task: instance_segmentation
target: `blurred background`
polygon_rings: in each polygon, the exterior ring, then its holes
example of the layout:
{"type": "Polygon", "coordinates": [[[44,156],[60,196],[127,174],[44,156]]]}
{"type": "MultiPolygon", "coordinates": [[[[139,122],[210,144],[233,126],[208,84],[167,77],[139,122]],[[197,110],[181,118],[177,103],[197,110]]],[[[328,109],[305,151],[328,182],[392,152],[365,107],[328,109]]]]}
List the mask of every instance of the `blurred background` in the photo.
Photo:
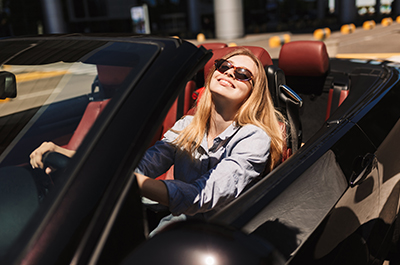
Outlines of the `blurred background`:
{"type": "Polygon", "coordinates": [[[385,17],[391,17],[395,19],[400,13],[400,0],[0,0],[0,36],[13,36],[56,33],[147,33],[166,36],[177,36],[188,39],[195,38],[201,32],[207,39],[214,38],[226,39],[239,37],[249,34],[268,33],[283,31],[289,31],[293,33],[302,33],[311,32],[318,28],[328,27],[332,30],[337,30],[345,23],[354,23],[357,27],[367,20],[374,20],[378,22],[385,17]]]}

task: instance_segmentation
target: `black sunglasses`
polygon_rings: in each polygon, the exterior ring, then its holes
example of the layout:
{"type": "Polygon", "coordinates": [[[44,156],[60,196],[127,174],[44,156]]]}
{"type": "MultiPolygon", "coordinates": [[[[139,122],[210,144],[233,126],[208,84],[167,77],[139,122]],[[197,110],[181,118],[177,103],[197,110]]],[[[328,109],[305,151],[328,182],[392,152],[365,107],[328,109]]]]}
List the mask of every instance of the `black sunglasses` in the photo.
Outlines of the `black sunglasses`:
{"type": "Polygon", "coordinates": [[[215,65],[216,69],[217,70],[221,73],[225,73],[227,71],[232,68],[234,69],[234,79],[238,80],[239,81],[249,81],[253,79],[253,74],[247,69],[243,67],[237,67],[235,66],[230,62],[224,59],[219,59],[215,61],[215,65]]]}

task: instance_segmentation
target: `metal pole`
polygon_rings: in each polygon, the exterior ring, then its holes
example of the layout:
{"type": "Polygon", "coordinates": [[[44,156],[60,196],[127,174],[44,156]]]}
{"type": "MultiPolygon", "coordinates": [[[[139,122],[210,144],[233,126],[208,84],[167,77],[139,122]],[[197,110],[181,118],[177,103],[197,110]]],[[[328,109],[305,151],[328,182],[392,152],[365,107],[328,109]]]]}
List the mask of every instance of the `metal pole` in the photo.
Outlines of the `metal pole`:
{"type": "Polygon", "coordinates": [[[190,31],[196,34],[199,33],[201,28],[200,23],[200,14],[198,4],[198,0],[189,0],[188,3],[188,8],[190,31]]]}
{"type": "Polygon", "coordinates": [[[392,3],[392,15],[395,16],[399,16],[400,14],[400,1],[398,0],[394,0],[392,3]]]}
{"type": "Polygon", "coordinates": [[[45,29],[46,33],[52,34],[59,33],[65,33],[65,24],[60,0],[41,0],[43,10],[44,18],[45,29]]]}
{"type": "Polygon", "coordinates": [[[340,21],[342,23],[354,23],[356,18],[357,11],[356,6],[356,0],[341,0],[340,3],[340,7],[339,11],[340,21]]]}
{"type": "Polygon", "coordinates": [[[379,17],[381,13],[381,9],[380,11],[381,6],[381,2],[380,0],[376,0],[375,9],[375,15],[379,17]]]}
{"type": "Polygon", "coordinates": [[[328,1],[326,0],[317,0],[317,16],[319,20],[320,18],[320,20],[324,19],[326,15],[326,11],[328,6],[328,1]]]}
{"type": "Polygon", "coordinates": [[[220,39],[232,39],[242,37],[244,34],[244,28],[243,9],[242,0],[214,0],[215,21],[216,31],[216,37],[220,39]]]}

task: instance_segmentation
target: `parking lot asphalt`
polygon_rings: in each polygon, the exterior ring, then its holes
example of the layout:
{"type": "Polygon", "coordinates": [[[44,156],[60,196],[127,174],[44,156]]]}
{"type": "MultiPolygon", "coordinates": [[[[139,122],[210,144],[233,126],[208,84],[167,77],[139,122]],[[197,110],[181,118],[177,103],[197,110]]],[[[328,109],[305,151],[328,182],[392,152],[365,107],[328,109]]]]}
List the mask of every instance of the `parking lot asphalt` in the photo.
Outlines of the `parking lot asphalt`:
{"type": "MultiPolygon", "coordinates": [[[[328,38],[324,39],[330,57],[347,58],[374,59],[387,59],[400,61],[400,23],[395,22],[387,27],[381,24],[377,24],[374,28],[367,30],[362,27],[356,27],[353,33],[344,34],[340,31],[333,31],[328,38]]],[[[203,41],[193,40],[188,40],[196,45],[211,42],[223,42],[232,45],[250,45],[263,47],[269,52],[272,58],[278,58],[281,46],[275,47],[271,47],[269,43],[270,38],[278,36],[279,37],[286,35],[290,36],[290,41],[303,40],[316,40],[313,35],[314,32],[299,34],[288,32],[276,32],[274,33],[250,34],[241,38],[231,39],[207,39],[203,41]]]]}

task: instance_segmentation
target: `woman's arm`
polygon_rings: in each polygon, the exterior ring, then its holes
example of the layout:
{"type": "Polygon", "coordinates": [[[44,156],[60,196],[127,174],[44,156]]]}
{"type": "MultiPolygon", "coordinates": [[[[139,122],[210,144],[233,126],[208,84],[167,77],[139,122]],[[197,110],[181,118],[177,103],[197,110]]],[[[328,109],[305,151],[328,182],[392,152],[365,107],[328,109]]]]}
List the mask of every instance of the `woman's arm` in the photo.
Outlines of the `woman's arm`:
{"type": "Polygon", "coordinates": [[[178,132],[183,130],[192,120],[193,116],[185,116],[184,118],[179,120],[174,124],[173,128],[167,131],[161,141],[157,141],[153,146],[148,149],[142,158],[137,168],[137,172],[145,175],[149,177],[154,179],[167,172],[170,167],[174,164],[175,158],[176,147],[172,143],[178,136],[178,132]]]}
{"type": "Polygon", "coordinates": [[[143,196],[154,201],[158,202],[163,205],[167,206],[169,205],[169,201],[168,192],[166,185],[161,181],[154,179],[148,177],[138,173],[135,173],[137,179],[138,185],[142,195],[143,196]]]}
{"type": "Polygon", "coordinates": [[[194,181],[189,183],[175,179],[176,180],[164,180],[169,196],[169,207],[171,212],[176,215],[183,213],[189,215],[193,215],[197,213],[209,211],[213,209],[218,209],[239,196],[243,191],[257,180],[264,171],[269,156],[270,142],[270,137],[263,131],[257,127],[253,126],[245,126],[238,132],[224,151],[227,155],[214,167],[194,181]]]}

